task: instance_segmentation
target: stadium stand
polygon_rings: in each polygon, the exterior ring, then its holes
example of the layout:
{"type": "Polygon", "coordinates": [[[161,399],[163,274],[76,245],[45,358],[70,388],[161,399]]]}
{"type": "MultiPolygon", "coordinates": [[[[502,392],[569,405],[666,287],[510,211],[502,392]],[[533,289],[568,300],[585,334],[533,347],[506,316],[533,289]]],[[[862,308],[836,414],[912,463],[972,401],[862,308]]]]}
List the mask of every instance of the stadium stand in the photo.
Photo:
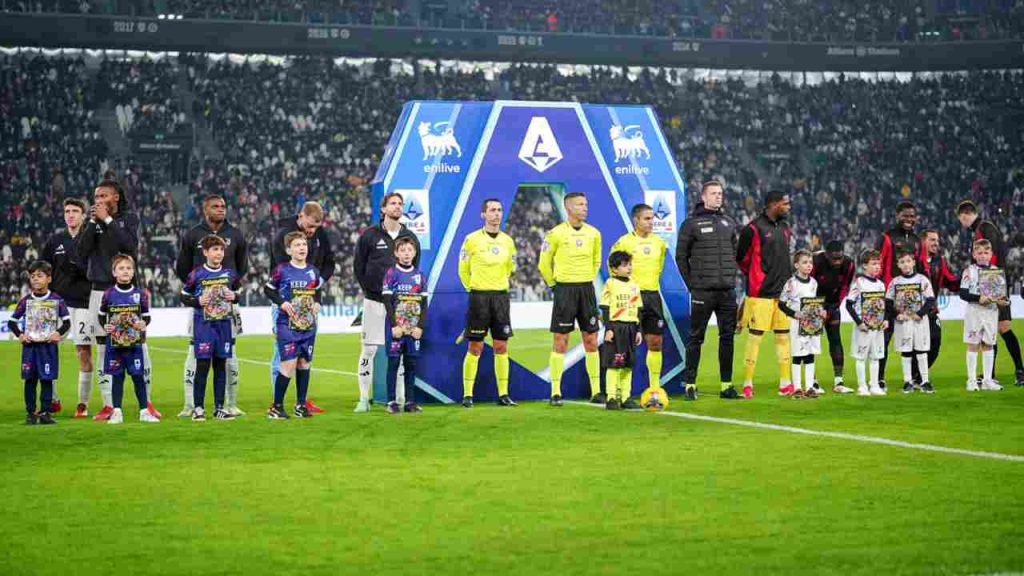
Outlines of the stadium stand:
{"type": "MultiPolygon", "coordinates": [[[[82,57],[24,52],[0,57],[0,110],[3,114],[0,166],[4,217],[0,231],[0,303],[7,306],[21,294],[18,278],[26,253],[37,249],[61,223],[59,205],[64,195],[86,195],[104,170],[113,169],[125,184],[143,220],[143,270],[156,305],[176,305],[177,281],[171,272],[175,237],[184,224],[198,219],[198,200],[208,192],[227,196],[230,216],[250,237],[254,272],[249,278],[248,303],[262,303],[257,285],[267,274],[269,224],[308,200],[322,201],[341,264],[327,294],[329,303],[356,303],[359,291],[350,273],[352,246],[370,215],[368,186],[403,102],[413,99],[560,99],[599,102],[652,103],[658,112],[667,138],[686,177],[693,205],[700,182],[715,176],[727,181],[729,210],[742,222],[757,215],[765,191],[777,187],[791,192],[797,245],[818,249],[829,238],[844,238],[849,254],[875,244],[882,230],[892,225],[892,206],[904,197],[919,203],[923,225],[940,228],[947,251],[959,265],[967,241],[950,210],[963,197],[975,198],[1007,235],[1024,229],[1024,165],[1020,158],[1024,75],[1018,72],[979,72],[908,77],[855,75],[713,75],[685,70],[490,64],[433,64],[378,60],[345,61],[321,57],[227,58],[191,54],[154,62],[102,60],[90,67],[82,57]],[[145,129],[187,127],[183,90],[195,95],[194,122],[209,133],[215,153],[194,159],[185,195],[176,197],[166,172],[131,158],[115,158],[95,120],[99,108],[117,102],[137,116],[148,108],[161,108],[145,129]],[[115,81],[97,90],[99,76],[115,81]],[[24,212],[52,216],[27,220],[24,212]]],[[[547,292],[535,270],[530,252],[550,220],[533,218],[552,209],[545,195],[532,195],[535,205],[510,208],[510,229],[523,230],[516,283],[524,300],[543,298],[547,292]]],[[[1024,255],[1018,238],[1008,265],[1014,292],[1020,292],[1024,255]]],[[[142,129],[133,121],[125,133],[142,129]]]]}

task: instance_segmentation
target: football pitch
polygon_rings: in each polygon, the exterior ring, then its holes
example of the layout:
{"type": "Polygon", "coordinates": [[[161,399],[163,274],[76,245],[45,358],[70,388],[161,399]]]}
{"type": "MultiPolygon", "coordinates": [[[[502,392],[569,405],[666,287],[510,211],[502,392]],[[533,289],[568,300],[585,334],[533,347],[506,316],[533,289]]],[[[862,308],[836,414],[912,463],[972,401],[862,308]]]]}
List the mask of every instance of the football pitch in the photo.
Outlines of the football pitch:
{"type": "MultiPolygon", "coordinates": [[[[359,348],[358,335],[319,336],[310,395],[329,412],[309,420],[268,421],[270,337],[240,337],[242,418],[232,422],[178,420],[185,339],[153,339],[154,401],[166,418],[161,424],[141,425],[129,384],[125,400],[126,423],[120,427],[73,419],[77,370],[71,345],[63,344],[60,392],[66,406],[57,426],[24,427],[19,345],[0,342],[0,358],[8,383],[0,394],[1,485],[7,516],[0,524],[0,574],[780,574],[1000,574],[1024,572],[1024,418],[1024,389],[1012,387],[1010,358],[1000,353],[997,369],[1004,392],[964,392],[964,351],[958,322],[946,322],[942,357],[932,371],[937,394],[899,394],[899,360],[889,361],[889,397],[865,398],[827,394],[819,400],[795,400],[776,396],[774,350],[764,343],[754,400],[728,402],[717,399],[716,334],[710,332],[701,369],[702,398],[693,404],[674,399],[667,413],[615,413],[578,403],[555,409],[537,401],[513,408],[428,405],[422,415],[352,414],[358,393],[354,371],[359,348]]],[[[538,369],[546,363],[550,335],[542,331],[519,331],[511,344],[512,357],[538,369]]],[[[831,362],[825,354],[818,358],[820,382],[831,384],[831,362]]],[[[740,379],[744,338],[737,340],[736,380],[740,379]]],[[[855,383],[853,363],[847,360],[847,385],[855,383]]],[[[99,409],[97,389],[90,410],[99,409]]]]}

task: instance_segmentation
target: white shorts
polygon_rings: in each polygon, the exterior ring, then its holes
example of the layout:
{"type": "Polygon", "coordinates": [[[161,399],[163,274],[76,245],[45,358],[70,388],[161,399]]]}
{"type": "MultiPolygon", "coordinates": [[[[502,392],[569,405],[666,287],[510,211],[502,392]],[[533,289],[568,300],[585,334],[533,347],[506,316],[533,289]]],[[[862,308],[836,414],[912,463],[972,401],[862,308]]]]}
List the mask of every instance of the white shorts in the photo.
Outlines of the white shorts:
{"type": "Polygon", "coordinates": [[[92,329],[92,323],[90,320],[90,312],[88,308],[69,308],[71,320],[71,327],[65,338],[71,340],[74,345],[91,345],[95,344],[97,340],[92,329]]]}
{"type": "Polygon", "coordinates": [[[386,344],[385,339],[385,326],[386,308],[382,302],[378,302],[364,298],[363,305],[362,328],[362,344],[369,345],[383,346],[386,344]]]}
{"type": "Polygon", "coordinates": [[[821,354],[821,334],[812,336],[799,334],[799,323],[795,321],[791,321],[790,331],[791,357],[814,356],[821,354]]]}
{"type": "Polygon", "coordinates": [[[998,309],[988,309],[970,302],[965,312],[964,323],[964,343],[973,345],[984,344],[991,346],[995,345],[998,332],[998,309]]]}
{"type": "Polygon", "coordinates": [[[99,316],[102,299],[104,291],[94,290],[90,292],[90,295],[86,331],[87,333],[91,333],[94,337],[101,338],[105,337],[106,333],[99,321],[99,316]]]}
{"type": "Polygon", "coordinates": [[[864,331],[859,328],[855,327],[853,331],[851,356],[857,360],[864,360],[869,359],[876,360],[880,360],[884,357],[885,347],[884,332],[881,330],[876,330],[864,331]]]}
{"type": "Polygon", "coordinates": [[[921,353],[929,351],[931,347],[930,336],[930,331],[926,317],[916,321],[895,321],[893,340],[895,351],[902,353],[917,352],[921,353]]]}

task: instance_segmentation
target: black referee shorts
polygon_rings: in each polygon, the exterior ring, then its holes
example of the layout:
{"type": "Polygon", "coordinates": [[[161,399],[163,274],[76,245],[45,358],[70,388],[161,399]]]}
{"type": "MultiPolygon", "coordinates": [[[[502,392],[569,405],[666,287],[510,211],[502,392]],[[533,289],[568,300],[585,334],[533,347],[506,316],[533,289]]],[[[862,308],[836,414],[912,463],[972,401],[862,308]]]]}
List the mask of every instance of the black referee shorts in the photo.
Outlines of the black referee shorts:
{"type": "Polygon", "coordinates": [[[513,335],[510,320],[510,300],[509,293],[504,291],[471,291],[469,295],[469,303],[466,316],[465,339],[469,341],[482,341],[489,331],[493,340],[506,340],[513,335]]]}
{"type": "Polygon", "coordinates": [[[608,322],[605,328],[613,332],[613,342],[606,342],[602,340],[600,352],[601,367],[605,369],[630,368],[634,365],[636,353],[635,339],[640,327],[636,324],[625,322],[608,322]]]}
{"type": "Polygon", "coordinates": [[[640,325],[642,334],[647,335],[661,335],[665,324],[662,305],[662,300],[659,291],[641,291],[642,302],[643,306],[640,311],[640,325]]]}
{"type": "Polygon", "coordinates": [[[589,282],[582,283],[556,283],[554,290],[554,299],[550,329],[551,333],[567,334],[573,331],[577,322],[581,331],[587,333],[593,333],[598,331],[598,306],[593,284],[589,282]]]}

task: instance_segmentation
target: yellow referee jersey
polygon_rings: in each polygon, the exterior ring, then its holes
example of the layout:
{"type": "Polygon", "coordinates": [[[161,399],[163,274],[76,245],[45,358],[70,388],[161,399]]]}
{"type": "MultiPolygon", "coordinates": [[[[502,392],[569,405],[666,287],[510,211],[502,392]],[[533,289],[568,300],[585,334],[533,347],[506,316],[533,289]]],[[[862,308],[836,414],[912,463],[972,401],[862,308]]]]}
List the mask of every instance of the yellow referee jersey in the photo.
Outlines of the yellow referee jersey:
{"type": "Polygon", "coordinates": [[[612,248],[612,252],[623,251],[632,255],[632,277],[643,291],[655,291],[659,290],[667,249],[666,243],[660,237],[653,233],[644,238],[631,231],[618,239],[612,248]]]}
{"type": "Polygon", "coordinates": [[[613,276],[605,283],[600,300],[600,307],[608,307],[608,317],[603,320],[609,322],[639,323],[639,309],[643,306],[640,286],[631,279],[613,276]]]}
{"type": "Polygon", "coordinates": [[[564,221],[550,230],[545,237],[538,265],[539,270],[547,285],[553,286],[557,283],[571,283],[592,282],[600,269],[602,248],[600,232],[596,228],[585,223],[577,230],[564,221]]]}
{"type": "Polygon", "coordinates": [[[509,291],[509,279],[515,269],[516,246],[510,236],[500,230],[494,238],[483,228],[465,236],[460,253],[458,272],[461,281],[466,290],[497,291],[509,291]]]}

